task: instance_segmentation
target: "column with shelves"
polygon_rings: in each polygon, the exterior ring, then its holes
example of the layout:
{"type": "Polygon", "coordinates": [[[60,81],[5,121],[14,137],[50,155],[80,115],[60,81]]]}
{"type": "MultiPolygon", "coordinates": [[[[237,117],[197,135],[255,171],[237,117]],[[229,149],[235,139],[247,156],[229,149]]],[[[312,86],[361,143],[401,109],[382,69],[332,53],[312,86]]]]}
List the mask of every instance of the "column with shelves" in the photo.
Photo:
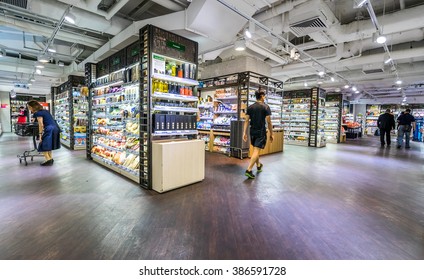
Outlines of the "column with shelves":
{"type": "Polygon", "coordinates": [[[62,131],[60,140],[63,145],[73,150],[86,149],[86,134],[88,119],[88,87],[84,87],[85,81],[84,77],[70,75],[68,81],[53,90],[52,95],[53,105],[53,114],[58,124],[62,131]]]}
{"type": "Polygon", "coordinates": [[[199,97],[200,103],[199,107],[200,115],[200,119],[197,127],[199,131],[199,138],[208,139],[209,145],[206,146],[206,150],[227,154],[229,154],[231,145],[230,138],[230,125],[232,120],[239,120],[239,82],[238,84],[239,74],[232,74],[201,80],[199,90],[200,94],[199,97]]]}
{"type": "Polygon", "coordinates": [[[287,144],[293,144],[297,145],[308,146],[309,142],[310,123],[311,97],[311,93],[310,89],[305,90],[285,92],[283,98],[283,117],[284,139],[287,144]]]}
{"type": "Polygon", "coordinates": [[[341,124],[342,102],[342,94],[326,94],[325,110],[324,131],[326,138],[329,143],[340,143],[341,137],[341,124]]]}
{"type": "Polygon", "coordinates": [[[61,130],[60,136],[60,140],[61,144],[69,148],[71,147],[71,131],[70,105],[70,95],[69,90],[60,86],[59,91],[54,97],[54,101],[53,102],[54,106],[53,111],[54,109],[54,117],[57,122],[59,127],[61,130]]]}
{"type": "Polygon", "coordinates": [[[377,121],[379,116],[380,110],[380,105],[366,105],[366,115],[365,126],[366,134],[369,135],[373,136],[378,128],[377,125],[377,121]]]}
{"type": "Polygon", "coordinates": [[[158,192],[163,192],[203,180],[204,176],[205,144],[203,140],[197,140],[198,99],[195,86],[197,86],[197,56],[198,44],[188,39],[151,25],[147,25],[140,30],[140,46],[142,59],[140,93],[140,108],[142,112],[140,130],[140,140],[143,144],[140,154],[140,183],[143,187],[150,188],[158,192]]]}
{"type": "Polygon", "coordinates": [[[308,145],[312,147],[322,147],[326,146],[326,140],[324,131],[325,109],[324,111],[325,101],[325,91],[320,88],[312,88],[311,93],[310,128],[309,137],[309,141],[308,145]]]}

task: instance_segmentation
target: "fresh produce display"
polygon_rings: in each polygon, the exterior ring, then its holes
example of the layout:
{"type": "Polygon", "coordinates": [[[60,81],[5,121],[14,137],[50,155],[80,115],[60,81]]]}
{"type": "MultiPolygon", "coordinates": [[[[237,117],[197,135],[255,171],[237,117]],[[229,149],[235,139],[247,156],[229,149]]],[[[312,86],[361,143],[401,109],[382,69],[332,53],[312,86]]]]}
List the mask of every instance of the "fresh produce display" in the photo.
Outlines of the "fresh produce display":
{"type": "Polygon", "coordinates": [[[139,63],[124,71],[118,71],[108,76],[102,78],[95,83],[99,86],[94,88],[92,99],[92,139],[93,145],[91,149],[91,155],[95,160],[113,168],[117,168],[122,174],[135,178],[139,176],[140,158],[140,142],[139,137],[140,131],[139,120],[140,116],[139,109],[139,94],[137,81],[131,81],[127,83],[123,83],[125,77],[131,68],[131,73],[136,73],[133,68],[139,67],[139,63]],[[107,82],[101,85],[100,81],[107,82]]]}

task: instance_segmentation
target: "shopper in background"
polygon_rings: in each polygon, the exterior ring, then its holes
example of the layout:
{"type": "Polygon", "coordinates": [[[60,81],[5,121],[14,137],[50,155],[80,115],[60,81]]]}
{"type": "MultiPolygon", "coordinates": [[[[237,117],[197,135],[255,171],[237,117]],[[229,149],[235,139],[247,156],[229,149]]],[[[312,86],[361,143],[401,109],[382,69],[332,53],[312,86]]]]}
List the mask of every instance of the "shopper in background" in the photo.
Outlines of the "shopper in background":
{"type": "Polygon", "coordinates": [[[389,147],[391,143],[391,136],[390,134],[392,129],[395,129],[395,121],[394,117],[391,113],[390,109],[387,109],[384,114],[380,115],[377,121],[377,125],[380,131],[380,135],[381,147],[385,147],[385,139],[386,137],[387,146],[389,147]]]}
{"type": "Polygon", "coordinates": [[[410,114],[411,110],[409,108],[405,110],[404,114],[399,116],[397,120],[398,120],[399,125],[398,126],[397,148],[401,148],[403,142],[403,138],[405,134],[405,148],[408,149],[410,148],[410,136],[411,130],[415,130],[415,118],[410,114]]]}
{"type": "Polygon", "coordinates": [[[401,111],[397,118],[397,129],[399,129],[399,118],[400,116],[404,115],[404,111],[401,111]]]}
{"type": "Polygon", "coordinates": [[[17,123],[26,123],[27,121],[27,115],[28,115],[27,111],[24,106],[20,106],[20,111],[18,116],[17,123]]]}
{"type": "Polygon", "coordinates": [[[56,122],[53,118],[49,111],[43,109],[42,105],[35,100],[31,100],[26,104],[31,112],[34,113],[33,117],[38,121],[40,140],[38,147],[38,151],[43,153],[45,158],[45,162],[41,163],[42,166],[52,166],[54,161],[52,155],[52,150],[60,149],[60,133],[59,128],[56,122]]]}
{"type": "Polygon", "coordinates": [[[259,160],[259,154],[261,149],[264,149],[267,140],[266,125],[267,124],[270,135],[270,140],[272,144],[273,138],[273,134],[272,125],[270,117],[271,113],[270,107],[264,103],[265,99],[265,92],[261,91],[256,91],[255,96],[257,100],[254,104],[250,105],[247,109],[244,127],[243,139],[246,143],[247,139],[247,130],[250,123],[250,136],[251,144],[253,147],[253,151],[248,168],[245,172],[245,174],[248,178],[252,179],[256,178],[252,171],[252,170],[256,162],[257,172],[262,172],[263,164],[259,160]]]}

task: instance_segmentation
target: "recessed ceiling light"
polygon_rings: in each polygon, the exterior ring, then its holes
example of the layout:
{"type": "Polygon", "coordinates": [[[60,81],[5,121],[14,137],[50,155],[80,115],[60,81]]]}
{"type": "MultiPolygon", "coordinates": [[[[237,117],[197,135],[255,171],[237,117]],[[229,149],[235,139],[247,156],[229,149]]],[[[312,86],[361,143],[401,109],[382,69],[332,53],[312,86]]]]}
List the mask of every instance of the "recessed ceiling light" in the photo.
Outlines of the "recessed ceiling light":
{"type": "Polygon", "coordinates": [[[319,71],[318,74],[320,76],[322,76],[326,73],[323,71],[319,71]]]}
{"type": "Polygon", "coordinates": [[[354,85],[352,88],[352,91],[357,91],[357,89],[354,85]]]}
{"type": "Polygon", "coordinates": [[[350,86],[346,84],[344,87],[346,89],[350,88],[348,87],[350,86]]]}
{"type": "Polygon", "coordinates": [[[39,75],[43,72],[41,70],[37,68],[35,72],[37,72],[35,73],[39,75]]]}
{"type": "Polygon", "coordinates": [[[403,83],[402,82],[401,80],[397,80],[396,83],[397,84],[399,85],[403,83]]]}

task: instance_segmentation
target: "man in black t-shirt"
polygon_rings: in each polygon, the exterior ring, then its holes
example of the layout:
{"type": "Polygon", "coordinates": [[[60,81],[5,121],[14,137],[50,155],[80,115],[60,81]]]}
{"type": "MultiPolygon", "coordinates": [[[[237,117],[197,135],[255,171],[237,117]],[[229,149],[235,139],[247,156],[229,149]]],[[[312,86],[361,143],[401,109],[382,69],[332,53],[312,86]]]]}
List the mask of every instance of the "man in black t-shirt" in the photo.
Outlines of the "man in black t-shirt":
{"type": "Polygon", "coordinates": [[[271,111],[268,105],[264,103],[265,97],[265,93],[261,91],[256,91],[255,95],[257,102],[251,105],[247,109],[244,127],[243,140],[247,142],[247,129],[250,123],[250,136],[251,144],[253,147],[253,152],[250,161],[249,165],[245,173],[246,176],[251,179],[256,178],[252,171],[253,166],[254,166],[256,162],[257,169],[257,173],[262,171],[263,164],[259,162],[259,154],[261,149],[264,149],[267,139],[266,127],[268,126],[268,128],[270,135],[270,140],[272,144],[273,139],[273,135],[271,119],[270,120],[271,111]]]}
{"type": "Polygon", "coordinates": [[[401,148],[403,142],[403,138],[405,134],[405,148],[408,149],[410,148],[410,134],[412,129],[415,130],[415,118],[410,114],[411,110],[409,109],[410,108],[406,109],[404,114],[399,116],[397,120],[399,124],[398,129],[397,148],[401,148]]]}
{"type": "Polygon", "coordinates": [[[386,137],[387,146],[389,147],[391,143],[391,139],[390,134],[392,129],[395,129],[395,122],[394,117],[391,113],[390,109],[387,109],[384,114],[380,115],[377,121],[377,125],[380,131],[380,135],[381,147],[385,147],[385,139],[386,137]]]}

